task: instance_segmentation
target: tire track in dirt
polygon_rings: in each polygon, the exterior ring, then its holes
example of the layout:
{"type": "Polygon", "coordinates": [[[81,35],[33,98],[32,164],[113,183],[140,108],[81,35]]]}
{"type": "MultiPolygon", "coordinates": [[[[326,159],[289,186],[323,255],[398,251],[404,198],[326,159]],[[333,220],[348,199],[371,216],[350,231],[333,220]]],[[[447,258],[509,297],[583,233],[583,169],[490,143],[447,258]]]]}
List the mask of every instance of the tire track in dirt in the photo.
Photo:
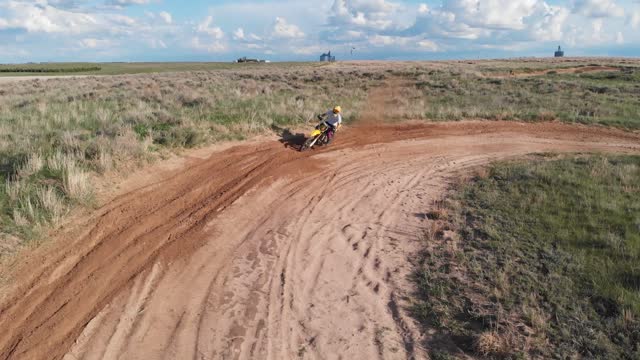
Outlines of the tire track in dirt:
{"type": "Polygon", "coordinates": [[[406,313],[408,256],[420,247],[416,237],[424,223],[418,214],[443,192],[450,180],[462,171],[487,162],[542,151],[573,151],[594,150],[640,152],[640,135],[618,131],[550,123],[467,122],[463,123],[382,125],[374,124],[341,133],[333,147],[301,154],[274,143],[235,147],[213,155],[152,184],[118,197],[86,222],[85,233],[58,236],[74,236],[64,248],[54,249],[40,259],[35,259],[0,304],[0,354],[0,358],[68,359],[118,358],[137,359],[160,358],[263,358],[272,359],[295,358],[421,358],[420,333],[406,313]]]}

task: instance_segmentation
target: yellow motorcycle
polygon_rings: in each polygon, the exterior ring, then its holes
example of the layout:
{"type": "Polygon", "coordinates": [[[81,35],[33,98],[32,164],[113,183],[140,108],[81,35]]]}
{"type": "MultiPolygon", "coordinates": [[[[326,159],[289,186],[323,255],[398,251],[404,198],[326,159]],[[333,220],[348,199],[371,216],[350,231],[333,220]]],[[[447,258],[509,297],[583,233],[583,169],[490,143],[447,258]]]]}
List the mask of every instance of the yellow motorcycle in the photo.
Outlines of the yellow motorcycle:
{"type": "Polygon", "coordinates": [[[322,122],[314,129],[301,147],[299,151],[304,151],[312,148],[316,145],[326,145],[329,141],[329,136],[328,131],[331,129],[326,123],[322,122]]]}

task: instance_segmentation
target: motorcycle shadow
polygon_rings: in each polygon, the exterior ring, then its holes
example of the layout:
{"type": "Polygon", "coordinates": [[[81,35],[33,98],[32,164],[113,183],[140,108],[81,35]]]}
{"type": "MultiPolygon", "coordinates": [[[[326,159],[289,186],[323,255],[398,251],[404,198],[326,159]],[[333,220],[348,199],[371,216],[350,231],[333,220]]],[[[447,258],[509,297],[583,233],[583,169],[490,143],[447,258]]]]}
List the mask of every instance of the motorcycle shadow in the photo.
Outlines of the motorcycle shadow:
{"type": "Polygon", "coordinates": [[[280,137],[279,141],[287,148],[291,148],[295,150],[299,150],[304,143],[306,139],[305,134],[301,133],[293,133],[287,128],[281,128],[275,125],[270,126],[280,137]]]}

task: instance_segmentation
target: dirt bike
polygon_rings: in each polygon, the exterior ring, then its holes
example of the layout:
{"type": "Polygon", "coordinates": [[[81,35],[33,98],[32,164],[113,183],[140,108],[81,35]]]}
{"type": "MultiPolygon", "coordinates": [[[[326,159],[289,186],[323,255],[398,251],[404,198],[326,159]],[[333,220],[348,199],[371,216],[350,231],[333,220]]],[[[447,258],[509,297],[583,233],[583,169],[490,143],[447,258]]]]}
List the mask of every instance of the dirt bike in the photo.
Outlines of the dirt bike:
{"type": "Polygon", "coordinates": [[[331,135],[328,132],[332,129],[324,122],[322,122],[314,129],[301,147],[299,151],[304,151],[312,148],[316,145],[324,145],[328,144],[331,135]]]}

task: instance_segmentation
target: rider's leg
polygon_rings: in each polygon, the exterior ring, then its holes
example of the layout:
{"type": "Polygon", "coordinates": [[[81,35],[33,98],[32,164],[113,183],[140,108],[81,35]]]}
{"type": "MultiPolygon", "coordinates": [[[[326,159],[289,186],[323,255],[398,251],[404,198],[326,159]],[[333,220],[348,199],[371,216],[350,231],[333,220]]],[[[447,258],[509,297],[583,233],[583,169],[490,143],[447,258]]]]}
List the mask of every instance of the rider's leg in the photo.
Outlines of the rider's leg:
{"type": "Polygon", "coordinates": [[[334,126],[330,126],[330,129],[328,130],[327,139],[327,145],[328,145],[332,142],[336,132],[336,127],[334,126]]]}

